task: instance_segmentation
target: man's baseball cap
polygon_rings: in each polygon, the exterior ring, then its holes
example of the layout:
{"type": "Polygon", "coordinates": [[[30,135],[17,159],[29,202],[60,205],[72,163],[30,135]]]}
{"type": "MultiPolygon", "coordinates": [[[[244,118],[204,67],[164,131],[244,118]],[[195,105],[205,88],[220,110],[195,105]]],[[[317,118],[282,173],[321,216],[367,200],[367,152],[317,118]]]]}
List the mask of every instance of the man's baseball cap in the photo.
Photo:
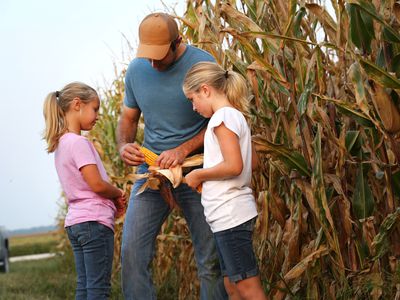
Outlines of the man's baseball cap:
{"type": "Polygon", "coordinates": [[[161,60],[166,56],[171,45],[171,42],[178,38],[179,32],[177,24],[171,15],[163,13],[152,13],[144,18],[139,27],[139,44],[136,57],[147,58],[157,60],[161,60]]]}

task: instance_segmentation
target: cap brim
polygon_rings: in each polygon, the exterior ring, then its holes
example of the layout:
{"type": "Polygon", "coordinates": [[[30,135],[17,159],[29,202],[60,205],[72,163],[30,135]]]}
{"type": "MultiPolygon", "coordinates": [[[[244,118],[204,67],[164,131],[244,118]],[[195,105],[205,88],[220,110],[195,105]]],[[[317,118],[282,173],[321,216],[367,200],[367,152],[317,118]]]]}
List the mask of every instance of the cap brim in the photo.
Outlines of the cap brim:
{"type": "Polygon", "coordinates": [[[170,47],[170,42],[169,44],[163,45],[153,45],[139,44],[137,51],[136,57],[143,58],[147,58],[156,60],[160,60],[164,58],[167,54],[170,47]]]}

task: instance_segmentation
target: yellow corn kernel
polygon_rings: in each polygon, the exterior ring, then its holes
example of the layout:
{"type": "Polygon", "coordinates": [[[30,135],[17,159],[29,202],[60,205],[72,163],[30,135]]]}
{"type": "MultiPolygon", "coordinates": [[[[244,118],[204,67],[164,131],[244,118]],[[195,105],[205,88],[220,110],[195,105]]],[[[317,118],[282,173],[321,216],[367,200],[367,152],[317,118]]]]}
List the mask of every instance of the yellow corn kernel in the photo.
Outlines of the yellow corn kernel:
{"type": "Polygon", "coordinates": [[[152,166],[156,165],[155,162],[157,159],[158,157],[159,156],[150,150],[144,147],[140,147],[140,151],[144,154],[145,158],[145,162],[150,166],[152,166]]]}

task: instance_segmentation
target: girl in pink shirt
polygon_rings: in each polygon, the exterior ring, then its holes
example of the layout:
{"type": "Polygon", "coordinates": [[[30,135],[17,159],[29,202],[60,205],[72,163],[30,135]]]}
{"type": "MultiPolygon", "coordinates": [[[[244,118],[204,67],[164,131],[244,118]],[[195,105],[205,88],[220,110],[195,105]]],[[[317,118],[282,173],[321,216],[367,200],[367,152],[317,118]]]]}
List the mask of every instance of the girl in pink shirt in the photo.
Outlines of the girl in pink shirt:
{"type": "Polygon", "coordinates": [[[48,143],[47,151],[55,153],[55,164],[57,173],[68,202],[68,210],[65,220],[65,227],[74,253],[77,276],[76,299],[107,299],[110,294],[110,282],[112,266],[114,243],[114,218],[121,216],[124,212],[126,204],[126,198],[124,192],[109,183],[109,179],[99,156],[92,143],[85,137],[80,134],[82,130],[91,130],[97,121],[100,102],[96,91],[88,85],[78,82],[74,82],[67,85],[60,91],[50,93],[44,101],[44,116],[46,124],[44,138],[48,143]]]}

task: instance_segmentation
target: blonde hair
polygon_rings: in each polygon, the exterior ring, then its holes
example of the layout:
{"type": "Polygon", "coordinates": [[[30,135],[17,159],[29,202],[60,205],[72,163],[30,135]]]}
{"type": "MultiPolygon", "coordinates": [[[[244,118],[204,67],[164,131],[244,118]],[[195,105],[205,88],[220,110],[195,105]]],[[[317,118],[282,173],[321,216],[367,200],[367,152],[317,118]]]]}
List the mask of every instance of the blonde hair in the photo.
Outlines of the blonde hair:
{"type": "Polygon", "coordinates": [[[65,114],[69,109],[72,100],[77,97],[84,103],[88,103],[99,97],[96,90],[86,84],[79,82],[73,82],[66,85],[62,90],[49,93],[45,99],[43,108],[43,112],[45,121],[45,129],[43,135],[43,139],[45,139],[47,143],[47,152],[50,153],[55,151],[62,135],[68,131],[68,126],[65,114]]]}
{"type": "Polygon", "coordinates": [[[202,84],[206,84],[225,94],[228,100],[232,105],[234,107],[244,113],[248,113],[249,107],[249,92],[245,78],[237,72],[224,70],[221,66],[213,62],[199,62],[192,66],[186,75],[183,84],[183,90],[186,95],[189,92],[198,92],[202,84]]]}

